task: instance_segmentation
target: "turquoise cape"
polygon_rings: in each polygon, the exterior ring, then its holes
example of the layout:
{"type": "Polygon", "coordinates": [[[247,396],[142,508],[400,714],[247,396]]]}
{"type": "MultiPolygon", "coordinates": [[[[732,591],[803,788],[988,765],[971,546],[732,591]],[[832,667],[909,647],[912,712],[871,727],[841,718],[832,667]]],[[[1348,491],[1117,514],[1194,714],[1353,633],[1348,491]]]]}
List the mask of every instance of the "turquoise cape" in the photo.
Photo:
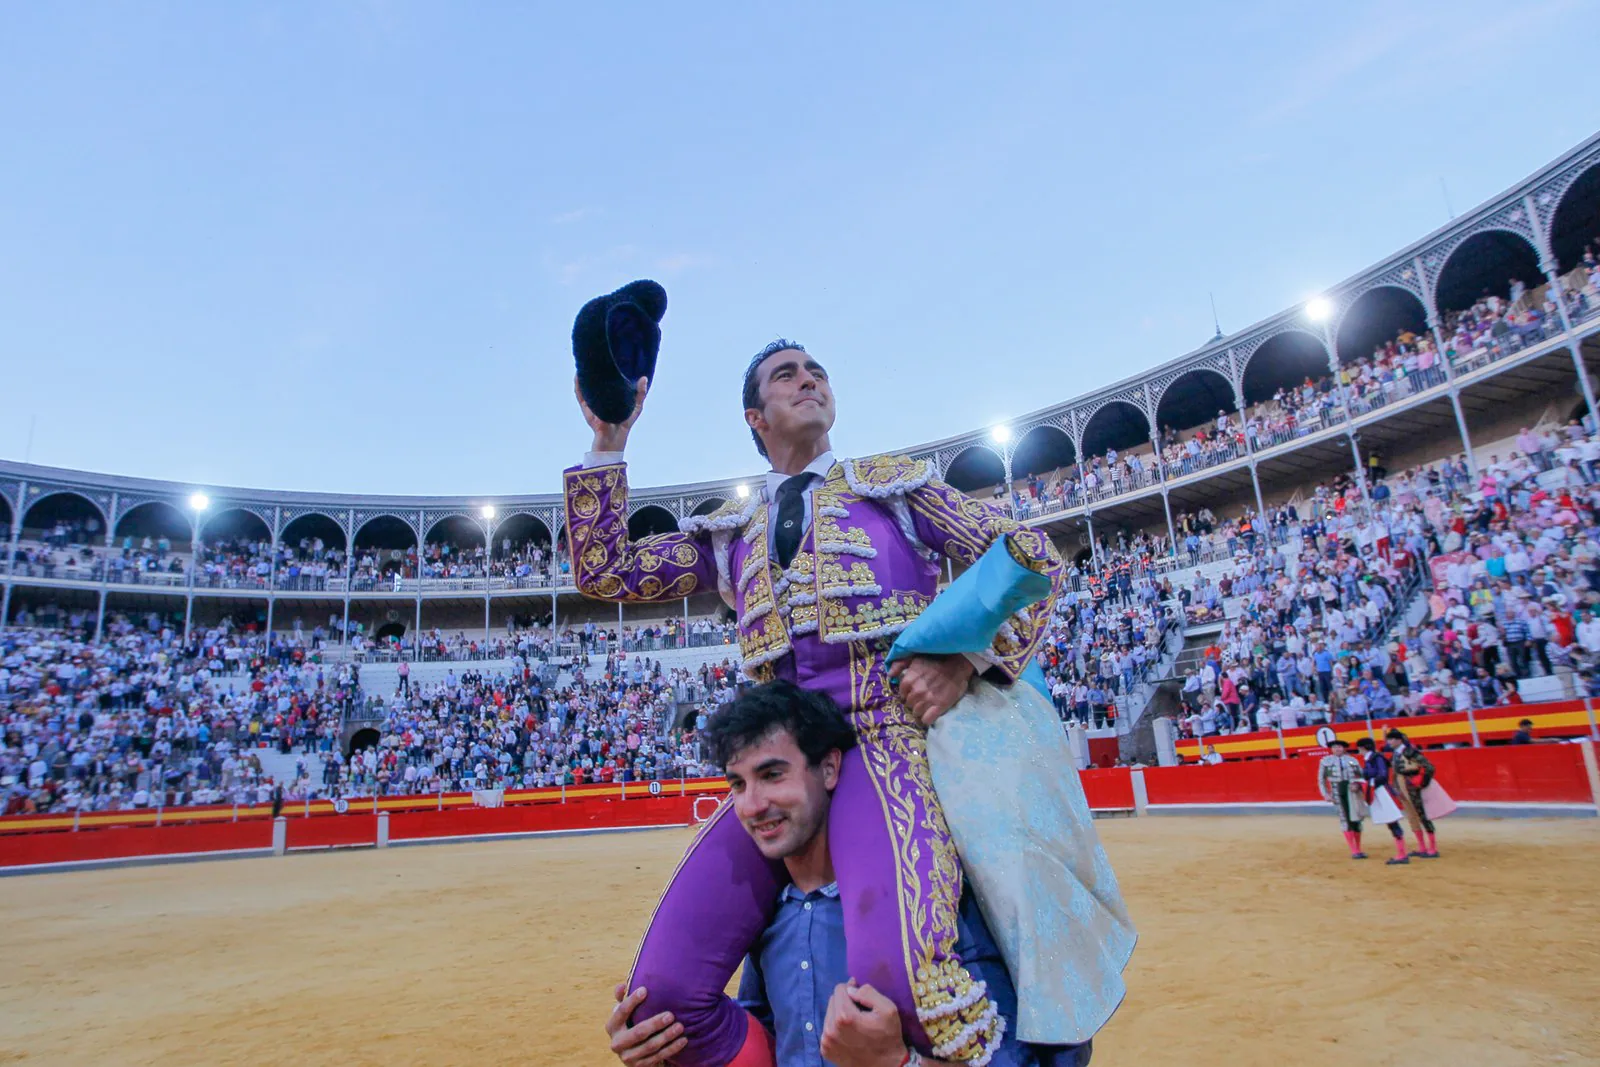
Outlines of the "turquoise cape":
{"type": "MultiPolygon", "coordinates": [[[[1114,873],[1097,835],[1061,723],[1055,712],[1042,670],[1034,661],[1021,676],[1025,683],[1000,686],[975,678],[966,695],[928,730],[927,752],[934,785],[968,879],[1011,972],[1018,995],[1017,1037],[1034,1044],[1077,1044],[1090,1040],[1112,1015],[1126,994],[1122,976],[1137,939],[1114,873]]],[[[917,654],[982,654],[1015,613],[1049,596],[1051,580],[1015,562],[1004,544],[998,542],[945,590],[899,636],[888,655],[890,662],[917,654]]]]}

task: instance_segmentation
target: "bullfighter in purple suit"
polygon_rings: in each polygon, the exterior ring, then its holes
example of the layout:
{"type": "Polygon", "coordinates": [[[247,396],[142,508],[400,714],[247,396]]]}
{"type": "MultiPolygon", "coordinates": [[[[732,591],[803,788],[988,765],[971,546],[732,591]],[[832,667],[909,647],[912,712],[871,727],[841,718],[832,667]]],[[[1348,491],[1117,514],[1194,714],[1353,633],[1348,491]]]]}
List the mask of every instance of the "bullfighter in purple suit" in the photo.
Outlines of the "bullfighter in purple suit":
{"type": "MultiPolygon", "coordinates": [[[[779,340],[758,354],[747,369],[742,400],[758,450],[773,463],[763,491],[711,514],[682,521],[680,532],[630,540],[624,445],[643,405],[648,380],[638,381],[633,413],[622,424],[603,421],[578,397],[595,439],[584,463],[565,472],[566,529],[578,588],[591,597],[628,602],[676,600],[715,587],[737,614],[744,669],[757,682],[781,678],[830,694],[853,721],[860,743],[845,759],[828,828],[842,898],[851,974],[897,1003],[911,1044],[937,1058],[982,1066],[1002,1029],[983,987],[953,953],[963,872],[931,781],[925,745],[926,728],[961,698],[975,672],[1001,683],[1015,682],[1032,659],[1050,617],[1053,595],[1016,614],[985,653],[975,656],[920,656],[885,667],[892,640],[934,599],[941,559],[970,564],[999,542],[1016,561],[1059,584],[1063,565],[1048,537],[937,480],[925,462],[894,456],[837,460],[829,442],[835,406],[826,371],[798,345],[779,340]]],[[[723,1067],[771,1062],[765,1031],[722,991],[772,915],[783,883],[783,821],[741,829],[723,805],[692,843],[658,905],[635,962],[628,987],[650,991],[637,1017],[670,1010],[683,1025],[688,1048],[673,1058],[682,1067],[723,1067]]]]}

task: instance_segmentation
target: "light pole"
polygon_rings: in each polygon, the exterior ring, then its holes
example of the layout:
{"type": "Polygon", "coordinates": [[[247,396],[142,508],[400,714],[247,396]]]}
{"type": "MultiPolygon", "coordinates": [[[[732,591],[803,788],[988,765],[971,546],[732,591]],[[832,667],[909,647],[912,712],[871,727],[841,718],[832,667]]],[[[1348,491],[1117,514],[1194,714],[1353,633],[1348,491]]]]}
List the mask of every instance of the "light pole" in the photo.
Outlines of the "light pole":
{"type": "Polygon", "coordinates": [[[1003,423],[993,426],[989,432],[991,440],[1000,448],[1004,475],[1004,490],[1007,508],[1013,518],[1017,518],[1012,482],[1013,433],[1009,425],[1003,423]]]}
{"type": "Polygon", "coordinates": [[[191,549],[185,619],[184,638],[186,644],[191,634],[196,570],[201,554],[200,527],[203,515],[210,503],[208,496],[202,492],[194,492],[188,502],[193,513],[191,549]]]}
{"type": "Polygon", "coordinates": [[[1341,381],[1337,381],[1340,370],[1335,341],[1332,332],[1331,324],[1334,308],[1332,301],[1320,296],[1309,301],[1304,308],[1307,318],[1318,325],[1327,350],[1330,370],[1336,377],[1340,402],[1345,414],[1347,436],[1354,461],[1357,483],[1363,499],[1368,498],[1368,490],[1361,456],[1353,427],[1354,413],[1350,405],[1348,387],[1341,381]]]}
{"type": "Polygon", "coordinates": [[[496,507],[491,504],[485,504],[480,509],[480,517],[483,523],[485,534],[485,580],[484,584],[485,600],[485,656],[487,659],[490,637],[490,575],[493,557],[492,546],[493,523],[497,513],[496,507]]]}

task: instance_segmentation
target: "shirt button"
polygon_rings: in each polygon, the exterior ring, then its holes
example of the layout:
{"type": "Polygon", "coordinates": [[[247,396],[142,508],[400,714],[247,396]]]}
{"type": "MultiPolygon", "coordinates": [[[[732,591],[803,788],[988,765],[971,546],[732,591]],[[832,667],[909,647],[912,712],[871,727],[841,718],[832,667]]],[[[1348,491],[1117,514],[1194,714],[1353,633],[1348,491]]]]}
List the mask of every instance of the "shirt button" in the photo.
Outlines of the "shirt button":
{"type": "Polygon", "coordinates": [[[814,1024],[808,1020],[805,1025],[805,1030],[809,1032],[814,1031],[814,1024]]]}
{"type": "Polygon", "coordinates": [[[800,966],[802,970],[809,970],[809,961],[802,960],[800,966]]]}
{"type": "Polygon", "coordinates": [[[812,903],[808,902],[804,904],[804,910],[808,912],[812,909],[812,903]]]}

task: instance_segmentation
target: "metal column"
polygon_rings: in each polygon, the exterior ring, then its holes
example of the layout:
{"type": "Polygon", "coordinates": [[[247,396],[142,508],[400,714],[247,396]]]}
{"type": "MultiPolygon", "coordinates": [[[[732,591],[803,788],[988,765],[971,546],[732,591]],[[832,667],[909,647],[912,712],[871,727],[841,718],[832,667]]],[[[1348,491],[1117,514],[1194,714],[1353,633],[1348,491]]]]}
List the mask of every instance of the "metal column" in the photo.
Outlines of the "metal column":
{"type": "MultiPolygon", "coordinates": [[[[1569,337],[1567,347],[1571,355],[1590,419],[1600,426],[1600,410],[1597,406],[1592,383],[1583,360],[1580,345],[1571,338],[1573,328],[1564,299],[1565,291],[1558,274],[1559,264],[1545,257],[1545,252],[1540,252],[1540,268],[1555,295],[1555,300],[1563,330],[1569,337]]],[[[1544,228],[1531,195],[1524,195],[1523,204],[1543,248],[1549,248],[1549,235],[1543,232],[1544,228]]]]}
{"type": "MultiPolygon", "coordinates": [[[[1455,371],[1453,363],[1447,356],[1441,328],[1433,303],[1433,297],[1428,295],[1425,310],[1429,332],[1433,339],[1438,360],[1444,369],[1449,387],[1449,395],[1468,466],[1475,479],[1477,472],[1476,462],[1459,397],[1460,391],[1455,382],[1455,371]]],[[[1418,278],[1426,278],[1420,256],[1413,259],[1413,268],[1418,278]]]]}
{"type": "Polygon", "coordinates": [[[268,583],[268,603],[266,621],[266,655],[270,658],[272,647],[275,600],[275,584],[276,563],[280,548],[279,540],[281,525],[281,506],[275,506],[274,512],[273,528],[271,532],[268,583]]]}
{"type": "Polygon", "coordinates": [[[190,561],[188,565],[188,575],[184,629],[184,643],[189,641],[192,625],[192,611],[194,600],[195,577],[200,549],[199,526],[199,514],[197,510],[192,527],[193,532],[190,550],[190,561]]]}
{"type": "MultiPolygon", "coordinates": [[[[1583,360],[1580,346],[1575,339],[1569,339],[1566,346],[1571,356],[1585,402],[1588,408],[1590,422],[1600,424],[1600,408],[1596,408],[1596,401],[1592,383],[1583,360]]],[[[1571,337],[1572,327],[1565,304],[1564,289],[1557,275],[1551,270],[1546,270],[1546,275],[1556,294],[1555,301],[1559,311],[1563,330],[1571,337]]]]}
{"type": "Polygon", "coordinates": [[[1459,397],[1459,390],[1452,385],[1449,394],[1462,444],[1469,469],[1475,480],[1477,473],[1477,467],[1473,450],[1459,397]]]}
{"type": "Polygon", "coordinates": [[[17,504],[13,509],[10,534],[8,541],[3,591],[0,595],[0,632],[4,631],[9,621],[9,609],[12,596],[13,580],[13,572],[23,515],[26,505],[28,490],[27,480],[20,481],[17,504]]]}
{"type": "Polygon", "coordinates": [[[354,526],[353,509],[348,509],[344,532],[346,542],[344,550],[344,594],[343,601],[344,615],[341,647],[349,648],[349,621],[351,600],[350,593],[351,583],[353,579],[354,547],[354,526]]]}
{"type": "Polygon", "coordinates": [[[414,579],[417,584],[415,607],[415,628],[413,634],[413,661],[420,662],[420,642],[422,626],[422,597],[421,574],[424,563],[425,512],[419,510],[417,532],[417,565],[414,579]]]}
{"type": "Polygon", "coordinates": [[[105,549],[95,635],[95,641],[98,642],[102,639],[107,600],[107,592],[109,583],[111,554],[114,546],[114,526],[111,520],[117,514],[120,497],[120,493],[115,490],[112,494],[105,537],[105,549]]]}
{"type": "Polygon", "coordinates": [[[1361,454],[1353,430],[1347,430],[1347,436],[1355,463],[1357,483],[1363,499],[1368,499],[1368,488],[1361,454]]]}
{"type": "Polygon", "coordinates": [[[1257,512],[1258,516],[1265,516],[1264,500],[1259,483],[1256,461],[1252,458],[1249,463],[1249,470],[1251,477],[1258,508],[1257,512]]]}
{"type": "Polygon", "coordinates": [[[1178,550],[1168,493],[1164,483],[1161,493],[1168,530],[1172,556],[1176,560],[1178,550]]]}

